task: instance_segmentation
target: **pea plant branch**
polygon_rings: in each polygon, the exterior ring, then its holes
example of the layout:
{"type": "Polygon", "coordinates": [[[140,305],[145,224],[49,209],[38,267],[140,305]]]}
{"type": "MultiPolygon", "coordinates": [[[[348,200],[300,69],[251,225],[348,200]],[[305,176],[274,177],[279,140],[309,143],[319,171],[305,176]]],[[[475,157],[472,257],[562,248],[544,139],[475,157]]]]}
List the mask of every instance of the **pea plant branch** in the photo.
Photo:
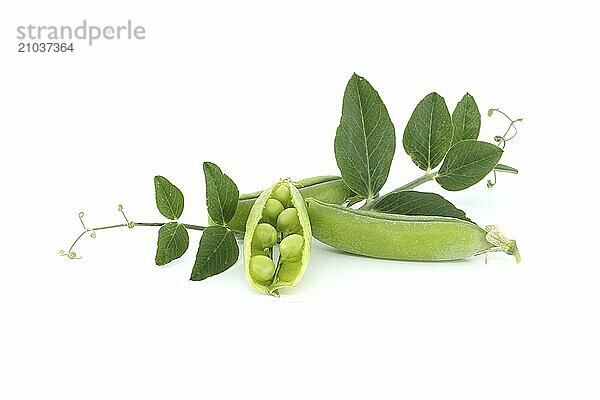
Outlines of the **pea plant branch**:
{"type": "MultiPolygon", "coordinates": [[[[125,216],[123,205],[119,204],[118,209],[125,219],[125,223],[89,228],[84,223],[83,218],[85,214],[81,211],[78,215],[80,222],[84,229],[78,237],[76,238],[67,251],[63,250],[59,250],[59,255],[67,257],[70,259],[78,259],[82,258],[74,251],[75,246],[88,232],[92,238],[96,238],[96,232],[99,231],[118,228],[127,228],[131,229],[135,227],[162,227],[166,222],[137,222],[131,221],[125,216]]],[[[202,231],[207,227],[203,226],[184,223],[183,226],[187,229],[191,230],[202,231]]]]}
{"type": "MultiPolygon", "coordinates": [[[[441,168],[435,171],[428,170],[421,176],[395,189],[383,196],[378,197],[371,201],[367,200],[361,209],[368,210],[375,208],[380,203],[386,199],[386,196],[394,195],[397,193],[411,190],[425,183],[436,179],[446,172],[441,168]]],[[[517,132],[516,123],[522,121],[522,118],[514,119],[510,118],[506,113],[497,108],[488,110],[488,116],[492,116],[495,113],[499,113],[508,119],[510,123],[504,134],[495,136],[494,139],[500,149],[504,150],[507,142],[515,138],[517,132]],[[512,131],[511,137],[506,136],[512,131]]],[[[505,173],[518,174],[518,169],[504,164],[496,163],[491,171],[493,175],[493,180],[487,180],[487,187],[492,188],[497,182],[496,172],[501,172],[505,173]]]]}
{"type": "Polygon", "coordinates": [[[492,175],[486,186],[491,189],[497,182],[497,173],[518,174],[518,169],[500,162],[508,142],[516,137],[518,124],[523,118],[514,119],[498,108],[488,109],[487,116],[501,115],[509,122],[506,131],[493,137],[494,143],[480,140],[481,114],[473,96],[467,93],[459,100],[451,114],[444,98],[436,92],[429,93],[419,101],[404,128],[401,147],[423,174],[382,196],[381,191],[387,180],[396,148],[396,129],[379,94],[365,78],[353,73],[344,92],[340,122],[335,132],[334,155],[341,176],[319,176],[296,181],[286,179],[265,190],[240,196],[236,183],[216,165],[210,162],[203,163],[209,225],[205,226],[179,222],[184,206],[184,196],[180,189],[163,176],[155,176],[154,181],[156,207],[166,222],[135,222],[128,219],[121,204],[118,208],[124,223],[88,228],[83,221],[84,213],[78,213],[83,230],[66,251],[62,250],[58,253],[70,259],[80,258],[74,247],[88,234],[96,238],[96,231],[140,227],[158,227],[155,264],[163,266],[181,257],[189,248],[188,230],[202,231],[190,280],[199,281],[226,271],[238,261],[240,251],[237,239],[243,238],[244,266],[247,280],[252,287],[269,294],[278,295],[281,288],[291,288],[299,282],[308,264],[312,237],[346,252],[372,257],[411,261],[448,261],[484,254],[503,252],[521,260],[515,241],[502,234],[496,225],[479,226],[463,211],[439,194],[413,190],[433,180],[445,191],[462,191],[492,175]]]}
{"type": "MultiPolygon", "coordinates": [[[[404,191],[408,191],[413,189],[425,183],[436,179],[439,175],[439,171],[433,171],[431,172],[427,172],[421,176],[397,188],[386,194],[387,195],[404,191]]],[[[512,167],[501,164],[497,164],[493,171],[494,175],[494,184],[490,184],[488,180],[488,187],[490,188],[495,184],[496,180],[495,176],[495,172],[500,172],[516,174],[519,173],[517,169],[512,167]]],[[[384,197],[377,197],[370,202],[362,206],[361,209],[369,209],[375,206],[384,197]]]]}

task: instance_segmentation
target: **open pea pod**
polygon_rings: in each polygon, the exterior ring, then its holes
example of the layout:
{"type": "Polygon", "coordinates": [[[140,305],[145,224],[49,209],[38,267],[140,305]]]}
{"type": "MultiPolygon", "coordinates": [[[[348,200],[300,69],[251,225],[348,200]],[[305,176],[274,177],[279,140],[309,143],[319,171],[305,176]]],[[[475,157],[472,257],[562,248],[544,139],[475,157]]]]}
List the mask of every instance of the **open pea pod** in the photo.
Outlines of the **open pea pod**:
{"type": "Polygon", "coordinates": [[[261,193],[252,206],[247,221],[244,242],[244,262],[246,278],[250,285],[260,291],[277,296],[281,288],[291,288],[298,284],[307,268],[310,256],[312,237],[312,232],[305,202],[299,191],[290,180],[286,179],[279,182],[261,193]]]}

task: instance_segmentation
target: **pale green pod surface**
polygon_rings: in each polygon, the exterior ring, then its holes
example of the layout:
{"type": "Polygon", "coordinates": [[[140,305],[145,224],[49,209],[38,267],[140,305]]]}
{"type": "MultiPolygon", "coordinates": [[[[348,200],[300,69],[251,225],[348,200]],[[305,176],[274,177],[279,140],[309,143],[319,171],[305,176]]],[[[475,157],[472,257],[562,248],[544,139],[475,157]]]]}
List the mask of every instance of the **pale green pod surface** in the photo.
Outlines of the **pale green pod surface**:
{"type": "MultiPolygon", "coordinates": [[[[263,292],[279,296],[279,289],[294,286],[300,281],[308,265],[311,247],[312,233],[305,202],[299,191],[290,180],[283,180],[272,187],[262,192],[256,200],[251,210],[247,221],[244,242],[244,261],[246,277],[251,286],[263,292]],[[291,240],[289,248],[284,248],[284,252],[293,253],[289,260],[281,257],[273,264],[277,267],[271,279],[265,280],[267,273],[263,273],[267,268],[263,268],[267,263],[261,258],[263,255],[272,260],[267,253],[259,251],[254,243],[254,238],[263,238],[264,234],[255,235],[257,228],[261,226],[260,230],[269,231],[265,226],[263,213],[268,200],[272,198],[274,191],[281,188],[282,185],[290,192],[289,210],[293,210],[297,215],[300,235],[296,234],[289,236],[298,236],[299,238],[291,240]]],[[[274,250],[271,254],[277,254],[274,250]]]]}
{"type": "Polygon", "coordinates": [[[307,206],[314,237],[325,244],[351,253],[378,258],[417,261],[436,261],[457,260],[490,251],[504,251],[510,254],[510,250],[489,242],[486,238],[488,232],[471,222],[448,217],[394,215],[369,211],[356,210],[340,206],[327,204],[315,199],[307,199],[307,206]]]}
{"type": "MultiPolygon", "coordinates": [[[[315,198],[326,203],[337,204],[342,204],[355,194],[350,190],[339,176],[318,176],[309,178],[292,183],[297,187],[304,198],[315,198]]],[[[235,214],[228,225],[232,230],[244,232],[249,214],[253,205],[262,192],[260,191],[254,193],[244,194],[240,196],[235,214]]],[[[209,217],[209,224],[213,224],[209,217]]]]}
{"type": "Polygon", "coordinates": [[[278,273],[278,276],[281,281],[289,281],[294,279],[299,274],[302,269],[303,265],[302,261],[292,261],[282,260],[278,273]]]}
{"type": "Polygon", "coordinates": [[[355,195],[344,182],[341,177],[335,176],[316,176],[318,177],[307,178],[293,183],[297,188],[304,199],[310,198],[314,198],[326,203],[342,205],[342,204],[355,195]]]}

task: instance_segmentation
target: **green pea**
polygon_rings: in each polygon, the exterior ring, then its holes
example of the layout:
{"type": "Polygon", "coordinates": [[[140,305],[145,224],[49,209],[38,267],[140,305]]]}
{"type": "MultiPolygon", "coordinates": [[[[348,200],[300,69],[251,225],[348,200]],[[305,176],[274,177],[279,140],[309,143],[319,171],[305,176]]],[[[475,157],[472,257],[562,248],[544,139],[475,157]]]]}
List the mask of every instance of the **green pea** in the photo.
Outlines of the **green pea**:
{"type": "Polygon", "coordinates": [[[399,215],[353,209],[324,203],[315,199],[308,198],[307,206],[312,232],[315,238],[328,245],[351,253],[379,258],[415,261],[440,261],[455,260],[493,251],[501,251],[514,256],[519,263],[520,256],[515,242],[504,237],[495,226],[489,226],[484,229],[471,222],[448,217],[399,215]]]}
{"type": "Polygon", "coordinates": [[[286,208],[291,206],[290,201],[291,201],[290,192],[289,188],[284,184],[282,184],[275,188],[272,194],[272,198],[276,199],[286,208]]]}
{"type": "Polygon", "coordinates": [[[252,244],[254,248],[263,250],[274,246],[277,242],[277,232],[275,228],[271,225],[267,223],[259,223],[256,228],[253,235],[252,244]]]}
{"type": "Polygon", "coordinates": [[[284,211],[284,207],[281,202],[275,199],[271,198],[266,201],[264,208],[262,212],[263,219],[268,223],[274,226],[276,225],[278,216],[284,211]]]}
{"type": "Polygon", "coordinates": [[[287,208],[280,213],[277,219],[277,230],[283,233],[284,236],[294,233],[298,233],[301,228],[299,219],[297,211],[295,208],[287,208]]]}
{"type": "Polygon", "coordinates": [[[304,241],[303,237],[297,234],[291,234],[282,240],[279,246],[279,250],[282,260],[284,260],[292,262],[300,260],[302,256],[302,250],[304,245],[304,241]]]}
{"type": "Polygon", "coordinates": [[[274,263],[272,259],[266,256],[262,255],[258,255],[252,257],[250,261],[250,272],[253,277],[259,281],[265,282],[271,280],[275,273],[275,267],[274,263]]]}

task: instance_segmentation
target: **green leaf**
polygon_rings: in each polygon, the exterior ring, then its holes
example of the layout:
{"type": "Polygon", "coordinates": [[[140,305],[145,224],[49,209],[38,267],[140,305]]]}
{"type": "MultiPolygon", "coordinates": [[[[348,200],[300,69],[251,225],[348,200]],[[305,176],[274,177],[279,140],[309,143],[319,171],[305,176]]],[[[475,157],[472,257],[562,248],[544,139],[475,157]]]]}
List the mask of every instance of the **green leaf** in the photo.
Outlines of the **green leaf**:
{"type": "Polygon", "coordinates": [[[373,205],[372,210],[391,214],[408,215],[433,216],[440,216],[451,217],[468,221],[471,221],[465,214],[465,212],[457,208],[450,202],[438,194],[425,192],[411,191],[399,191],[390,193],[376,200],[373,205]]]}
{"type": "Polygon", "coordinates": [[[487,174],[493,170],[504,152],[497,146],[483,141],[467,140],[458,143],[453,146],[448,153],[439,171],[436,181],[445,189],[452,191],[456,191],[465,189],[473,185],[483,179],[487,174]]]}
{"type": "Polygon", "coordinates": [[[438,94],[434,92],[429,94],[416,106],[404,131],[403,142],[404,149],[414,162],[420,169],[428,171],[437,166],[444,158],[451,145],[452,139],[452,124],[450,115],[444,99],[438,94]]]}
{"type": "Polygon", "coordinates": [[[167,179],[161,176],[155,176],[154,181],[156,202],[158,209],[162,215],[171,220],[177,220],[182,214],[184,207],[184,198],[181,191],[167,179]]]}
{"type": "Polygon", "coordinates": [[[456,107],[452,115],[453,132],[452,145],[458,143],[459,141],[472,139],[473,140],[477,139],[480,131],[481,119],[481,115],[474,99],[469,93],[466,93],[456,107]]]}
{"type": "Polygon", "coordinates": [[[376,90],[363,78],[353,73],[348,83],[344,93],[341,119],[336,134],[334,145],[336,161],[344,181],[352,191],[367,198],[373,198],[380,190],[386,182],[389,172],[396,145],[394,127],[385,106],[376,90]]]}
{"type": "Polygon", "coordinates": [[[160,227],[158,234],[157,250],[155,258],[156,265],[162,266],[182,256],[186,251],[189,245],[189,237],[186,229],[183,224],[175,222],[169,222],[160,227]]]}
{"type": "Polygon", "coordinates": [[[206,161],[203,166],[206,184],[206,195],[208,212],[213,222],[219,225],[225,225],[231,220],[235,213],[239,197],[239,191],[233,180],[223,173],[217,165],[206,161]]]}
{"type": "Polygon", "coordinates": [[[518,174],[518,169],[510,166],[498,163],[494,168],[494,171],[501,172],[516,174],[518,174]]]}
{"type": "Polygon", "coordinates": [[[221,226],[210,226],[205,229],[201,238],[195,262],[190,279],[194,281],[199,281],[223,272],[235,264],[238,259],[239,253],[239,248],[234,233],[230,230],[221,226]]]}

